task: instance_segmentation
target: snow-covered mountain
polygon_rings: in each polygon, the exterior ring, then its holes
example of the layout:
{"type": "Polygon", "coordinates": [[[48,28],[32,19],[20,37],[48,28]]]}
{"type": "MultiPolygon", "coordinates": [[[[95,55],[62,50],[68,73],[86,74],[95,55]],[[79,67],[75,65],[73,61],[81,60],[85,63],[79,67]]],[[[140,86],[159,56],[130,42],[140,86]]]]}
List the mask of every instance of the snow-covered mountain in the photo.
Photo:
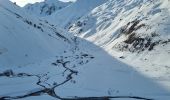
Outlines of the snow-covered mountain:
{"type": "Polygon", "coordinates": [[[34,4],[28,4],[25,6],[24,7],[25,10],[30,14],[34,14],[41,17],[50,15],[57,11],[58,11],[70,5],[72,2],[64,2],[57,0],[46,0],[42,2],[38,2],[34,4]]]}
{"type": "MultiPolygon", "coordinates": [[[[102,47],[112,55],[121,59],[127,63],[137,67],[141,66],[142,72],[149,74],[156,73],[160,76],[168,76],[170,63],[169,61],[170,53],[169,54],[170,46],[170,14],[169,16],[170,10],[170,0],[110,0],[102,5],[92,10],[88,15],[84,16],[70,27],[69,31],[80,37],[85,38],[90,41],[102,47]],[[159,71],[156,69],[160,69],[159,71]]],[[[151,75],[153,78],[155,75],[151,75]]]]}
{"type": "Polygon", "coordinates": [[[7,0],[1,0],[0,3],[0,31],[0,66],[21,66],[25,64],[33,63],[52,56],[56,56],[54,55],[64,50],[68,47],[68,43],[63,41],[71,41],[71,37],[66,35],[65,37],[64,32],[61,32],[51,25],[46,22],[48,21],[43,21],[36,18],[30,16],[17,6],[11,3],[7,0]]]}
{"type": "Polygon", "coordinates": [[[71,24],[75,22],[75,21],[79,19],[83,16],[87,14],[93,9],[98,6],[107,1],[108,0],[78,0],[74,3],[73,3],[67,7],[61,10],[56,12],[50,16],[47,16],[46,19],[48,19],[51,23],[56,24],[56,25],[67,29],[70,25],[71,24]]]}
{"type": "Polygon", "coordinates": [[[169,49],[168,43],[169,15],[169,0],[164,1],[160,0],[151,1],[145,0],[80,0],[63,9],[43,18],[28,14],[24,9],[22,9],[6,0],[0,0],[0,100],[11,100],[15,99],[22,100],[101,100],[170,100],[170,71],[168,59],[169,55],[165,51],[169,49]],[[60,29],[65,27],[67,30],[60,29]],[[61,23],[58,22],[62,19],[61,23]],[[77,37],[73,36],[74,33],[77,37]],[[160,39],[159,43],[156,42],[160,39]],[[51,24],[52,21],[55,24],[51,24]],[[56,26],[62,26],[60,28],[56,26]]]}

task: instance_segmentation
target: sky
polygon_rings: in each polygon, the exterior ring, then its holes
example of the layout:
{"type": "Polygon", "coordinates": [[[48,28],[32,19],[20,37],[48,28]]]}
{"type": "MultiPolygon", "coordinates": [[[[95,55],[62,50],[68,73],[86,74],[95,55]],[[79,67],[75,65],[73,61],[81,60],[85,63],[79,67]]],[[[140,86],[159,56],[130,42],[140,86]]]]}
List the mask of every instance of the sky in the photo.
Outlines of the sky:
{"type": "MultiPolygon", "coordinates": [[[[45,0],[11,0],[12,2],[16,2],[17,4],[18,5],[22,7],[23,6],[27,4],[28,3],[32,3],[44,1],[45,0]]],[[[66,2],[69,1],[76,1],[74,0],[59,0],[62,1],[66,2]]]]}

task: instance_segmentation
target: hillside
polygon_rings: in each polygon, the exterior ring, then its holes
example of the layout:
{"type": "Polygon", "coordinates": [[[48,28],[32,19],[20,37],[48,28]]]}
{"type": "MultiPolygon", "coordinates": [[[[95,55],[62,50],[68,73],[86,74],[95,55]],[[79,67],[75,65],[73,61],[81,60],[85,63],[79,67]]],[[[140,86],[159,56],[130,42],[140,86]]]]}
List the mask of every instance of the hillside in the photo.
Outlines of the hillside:
{"type": "Polygon", "coordinates": [[[78,0],[74,3],[73,3],[69,6],[61,10],[56,12],[50,16],[47,16],[45,19],[49,20],[52,23],[60,27],[68,29],[66,28],[68,28],[70,24],[74,23],[75,21],[79,19],[83,16],[87,14],[93,9],[98,6],[107,1],[108,0],[78,0]]]}
{"type": "Polygon", "coordinates": [[[38,16],[28,14],[25,10],[6,0],[0,0],[0,81],[0,100],[84,100],[170,100],[170,71],[168,59],[169,55],[168,51],[169,47],[168,34],[169,30],[169,1],[156,0],[155,2],[146,0],[79,0],[60,10],[55,12],[51,15],[42,18],[38,16]]]}
{"type": "Polygon", "coordinates": [[[36,15],[40,17],[48,16],[54,13],[55,12],[60,10],[70,5],[72,2],[64,2],[57,0],[46,0],[42,2],[38,2],[34,4],[28,4],[25,6],[24,7],[25,10],[30,14],[36,15]]]}
{"type": "Polygon", "coordinates": [[[39,61],[48,57],[54,56],[58,53],[62,52],[66,49],[67,49],[70,44],[66,42],[70,41],[71,43],[71,37],[67,35],[64,35],[64,31],[63,33],[58,29],[49,24],[45,21],[40,20],[34,17],[32,17],[25,13],[22,9],[15,5],[5,0],[1,0],[0,7],[0,13],[1,11],[0,18],[0,42],[0,62],[1,60],[0,66],[21,66],[25,64],[33,63],[37,61],[39,61]]]}
{"type": "Polygon", "coordinates": [[[170,1],[166,0],[162,1],[163,0],[156,0],[152,1],[144,0],[130,0],[126,1],[120,0],[111,0],[94,9],[87,15],[82,17],[82,18],[72,25],[70,25],[69,31],[78,36],[92,42],[101,47],[111,54],[111,55],[124,62],[132,66],[140,72],[145,74],[154,79],[169,86],[169,81],[170,73],[169,75],[170,69],[169,70],[170,65],[169,59],[170,55],[169,50],[170,45],[169,41],[170,37],[169,35],[170,31],[170,15],[169,17],[170,9],[169,5],[170,1]]]}

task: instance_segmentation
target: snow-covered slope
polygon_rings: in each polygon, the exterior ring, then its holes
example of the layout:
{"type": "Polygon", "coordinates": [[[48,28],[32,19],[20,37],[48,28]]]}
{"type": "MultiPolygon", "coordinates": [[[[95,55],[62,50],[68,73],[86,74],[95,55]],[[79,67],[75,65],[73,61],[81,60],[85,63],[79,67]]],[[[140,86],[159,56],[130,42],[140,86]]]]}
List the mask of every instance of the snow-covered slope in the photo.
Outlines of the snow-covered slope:
{"type": "Polygon", "coordinates": [[[124,58],[128,57],[133,59],[131,59],[132,61],[135,56],[135,60],[136,58],[137,57],[144,60],[145,59],[150,61],[147,62],[151,62],[159,64],[166,66],[166,65],[170,65],[168,58],[170,56],[169,51],[170,27],[170,14],[169,16],[170,10],[170,6],[169,8],[170,1],[166,0],[162,1],[163,0],[153,0],[155,1],[149,0],[113,0],[109,0],[109,1],[101,6],[100,6],[95,9],[90,13],[79,20],[74,24],[70,27],[70,32],[76,33],[76,35],[77,35],[93,42],[103,47],[107,50],[111,52],[115,52],[112,54],[114,55],[116,50],[117,51],[121,54],[118,56],[123,56],[123,59],[124,58]],[[131,56],[129,57],[129,52],[131,56]],[[138,56],[140,55],[141,57],[138,56]]]}
{"type": "Polygon", "coordinates": [[[50,22],[59,26],[63,28],[68,28],[70,24],[74,23],[77,20],[88,13],[89,12],[96,7],[102,4],[108,0],[78,0],[74,3],[73,3],[69,6],[61,10],[56,12],[50,16],[46,16],[48,17],[46,19],[50,20],[50,22]]]}
{"type": "Polygon", "coordinates": [[[69,41],[71,41],[71,36],[65,35],[64,37],[64,32],[62,32],[46,22],[42,21],[30,16],[24,12],[17,6],[11,3],[7,0],[0,0],[0,51],[0,66],[21,66],[25,64],[33,63],[49,57],[54,56],[58,53],[61,52],[69,46],[68,40],[69,41]]]}
{"type": "Polygon", "coordinates": [[[110,0],[102,5],[94,9],[88,15],[84,16],[70,27],[69,31],[80,37],[85,38],[103,48],[112,55],[125,62],[131,65],[140,72],[141,72],[152,78],[160,83],[162,83],[167,86],[169,86],[170,73],[170,63],[169,59],[170,55],[170,8],[170,0],[110,0]]]}
{"type": "MultiPolygon", "coordinates": [[[[154,73],[153,71],[147,70],[145,71],[155,75],[152,77],[140,71],[141,66],[136,67],[128,65],[113,58],[113,54],[111,55],[108,53],[109,49],[111,53],[117,49],[112,50],[108,44],[114,43],[110,41],[105,43],[101,42],[108,40],[107,35],[100,35],[108,32],[108,36],[115,34],[114,29],[111,22],[110,27],[104,29],[98,30],[99,27],[98,18],[100,18],[103,24],[101,26],[106,25],[107,21],[104,16],[109,15],[115,4],[123,4],[120,8],[128,2],[130,7],[131,2],[133,4],[135,0],[123,1],[117,0],[110,0],[99,7],[92,11],[93,15],[86,15],[93,19],[86,24],[81,24],[81,22],[77,22],[79,27],[75,26],[70,28],[70,30],[77,32],[76,29],[83,25],[88,29],[94,29],[96,28],[96,32],[92,31],[90,35],[86,36],[86,38],[94,42],[90,42],[78,37],[75,37],[61,29],[51,24],[45,20],[38,19],[34,16],[30,16],[16,6],[6,0],[0,0],[0,65],[0,100],[11,100],[15,99],[22,100],[83,100],[156,100],[169,100],[170,96],[169,75],[165,70],[165,74],[154,73]],[[85,26],[91,22],[91,28],[85,26]],[[92,18],[94,14],[99,14],[99,16],[92,18]],[[94,44],[95,43],[106,48],[102,48],[94,44]],[[92,27],[96,25],[97,27],[92,27]],[[113,29],[108,29],[112,27],[113,29]]],[[[121,37],[115,38],[120,40],[117,42],[121,43],[121,37]]],[[[78,35],[85,34],[83,30],[78,35]]],[[[163,73],[162,69],[158,69],[160,73],[163,73]]],[[[79,20],[84,21],[85,17],[79,20]]],[[[115,24],[120,27],[121,25],[115,24]]],[[[166,5],[169,2],[165,2],[166,5]]]]}
{"type": "Polygon", "coordinates": [[[73,2],[64,2],[57,0],[46,0],[42,2],[38,2],[34,4],[28,4],[25,6],[24,7],[25,10],[30,14],[34,14],[41,17],[50,15],[55,12],[64,8],[71,4],[73,2]]]}

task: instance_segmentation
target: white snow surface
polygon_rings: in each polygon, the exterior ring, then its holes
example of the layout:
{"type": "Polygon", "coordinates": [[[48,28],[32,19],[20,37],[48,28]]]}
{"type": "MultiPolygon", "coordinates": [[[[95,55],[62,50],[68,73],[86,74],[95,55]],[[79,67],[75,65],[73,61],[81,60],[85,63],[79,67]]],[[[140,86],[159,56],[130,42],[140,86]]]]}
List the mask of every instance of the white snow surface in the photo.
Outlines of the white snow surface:
{"type": "Polygon", "coordinates": [[[69,25],[73,23],[77,20],[83,16],[87,14],[93,9],[98,6],[107,1],[108,0],[78,0],[74,3],[73,3],[67,7],[56,12],[50,16],[47,16],[46,19],[47,19],[52,23],[63,28],[67,28],[69,25]]]}
{"type": "MultiPolygon", "coordinates": [[[[64,35],[63,33],[51,26],[42,21],[40,21],[34,17],[29,16],[29,15],[24,12],[18,7],[6,0],[0,0],[0,28],[0,62],[1,60],[0,66],[4,67],[4,66],[8,67],[17,66],[21,66],[26,64],[33,63],[37,62],[49,57],[54,56],[69,47],[69,43],[64,42],[64,39],[61,38],[55,35],[55,31],[57,31],[61,34],[64,35]],[[29,25],[28,22],[32,22],[29,25]],[[52,34],[51,35],[51,36],[48,35],[52,34]]],[[[71,36],[67,39],[71,41],[71,36]]],[[[67,38],[68,33],[65,37],[67,38]]]]}
{"type": "Polygon", "coordinates": [[[170,1],[168,0],[110,0],[105,3],[94,9],[87,15],[84,16],[74,24],[70,26],[69,31],[78,36],[92,42],[97,45],[103,48],[113,56],[134,67],[141,72],[146,74],[152,78],[162,81],[168,86],[169,82],[167,83],[169,79],[170,75],[169,76],[170,68],[169,70],[170,63],[169,59],[170,53],[169,54],[170,46],[169,42],[170,35],[169,37],[170,31],[170,15],[169,17],[170,9],[170,5],[169,7],[170,1]],[[133,24],[136,20],[140,22],[135,26],[133,31],[133,24]],[[133,34],[136,37],[133,41],[133,34]],[[131,28],[132,32],[128,33],[131,28]],[[146,46],[151,43],[148,47],[146,46]]]}
{"type": "Polygon", "coordinates": [[[0,0],[0,80],[0,98],[26,100],[54,100],[64,98],[89,97],[118,96],[121,97],[113,100],[139,100],[136,98],[127,98],[130,97],[139,97],[156,100],[170,100],[170,66],[168,58],[169,58],[169,42],[167,41],[169,38],[169,6],[170,0],[155,0],[154,2],[151,0],[79,0],[67,7],[60,10],[45,18],[47,20],[37,18],[33,15],[29,15],[22,9],[6,0],[0,0]],[[129,34],[135,34],[135,36],[141,39],[145,39],[145,37],[153,35],[153,31],[155,36],[151,38],[153,42],[161,40],[153,49],[146,48],[142,51],[141,49],[134,49],[133,44],[129,44],[124,41],[128,39],[129,34]],[[141,26],[141,27],[126,35],[127,31],[136,20],[140,20],[139,25],[144,23],[146,27],[141,26]],[[38,92],[44,89],[51,89],[55,86],[54,91],[48,91],[38,92]],[[67,32],[59,27],[69,29],[69,32],[67,32]],[[121,33],[122,29],[126,29],[125,33],[121,33]],[[128,49],[122,47],[128,44],[128,49]],[[72,34],[68,33],[71,32],[78,37],[74,37],[72,34]],[[127,97],[122,99],[121,96],[127,97]]]}
{"type": "Polygon", "coordinates": [[[64,2],[57,0],[45,0],[45,1],[34,3],[36,4],[28,4],[25,6],[24,7],[25,10],[30,14],[37,15],[38,17],[42,17],[50,15],[57,11],[62,9],[70,5],[72,2],[64,2]]]}

